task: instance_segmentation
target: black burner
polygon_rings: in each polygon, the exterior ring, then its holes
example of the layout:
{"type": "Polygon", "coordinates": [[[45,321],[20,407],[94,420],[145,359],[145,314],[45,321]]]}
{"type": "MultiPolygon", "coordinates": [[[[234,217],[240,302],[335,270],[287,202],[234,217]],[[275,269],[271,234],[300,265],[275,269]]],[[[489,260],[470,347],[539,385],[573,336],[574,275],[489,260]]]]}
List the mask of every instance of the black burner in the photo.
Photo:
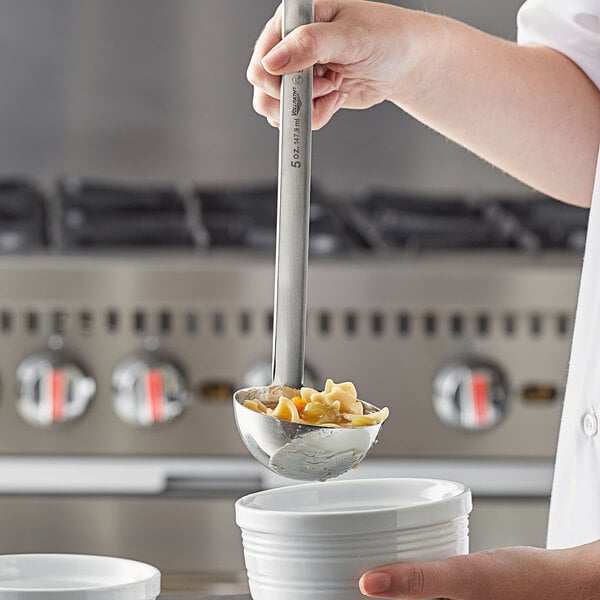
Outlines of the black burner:
{"type": "Polygon", "coordinates": [[[0,182],[0,253],[13,253],[37,250],[45,246],[47,242],[45,230],[45,213],[44,198],[40,190],[29,181],[21,179],[5,179],[0,182]]]}
{"type": "Polygon", "coordinates": [[[370,240],[373,247],[414,251],[495,249],[531,251],[542,250],[583,251],[589,210],[561,203],[539,195],[533,195],[517,200],[509,200],[494,198],[481,198],[470,200],[454,197],[415,196],[375,193],[353,207],[360,219],[354,218],[354,224],[364,232],[363,238],[370,240]]]}
{"type": "Polygon", "coordinates": [[[66,248],[83,247],[185,247],[194,245],[194,236],[189,221],[184,198],[172,187],[144,187],[64,180],[58,187],[60,205],[62,242],[66,248]]]}
{"type": "Polygon", "coordinates": [[[356,208],[363,216],[365,221],[370,222],[379,234],[384,247],[409,251],[478,249],[510,247],[510,240],[505,237],[485,215],[479,203],[465,201],[461,198],[387,194],[383,193],[373,193],[363,202],[358,204],[356,208]]]}
{"type": "Polygon", "coordinates": [[[502,200],[497,203],[501,210],[510,215],[523,227],[530,231],[537,241],[537,249],[550,250],[569,250],[582,252],[585,246],[586,237],[589,214],[589,209],[582,208],[545,198],[536,196],[522,201],[502,200]]]}
{"type": "MultiPolygon", "coordinates": [[[[0,179],[0,253],[22,253],[48,247],[56,250],[151,249],[187,248],[248,250],[274,254],[277,213],[277,193],[274,185],[250,189],[197,189],[184,192],[174,186],[139,186],[63,178],[56,186],[55,193],[46,197],[34,184],[22,179],[0,179]],[[53,232],[50,241],[46,235],[48,231],[53,232]]],[[[581,252],[584,246],[589,211],[554,201],[539,195],[520,199],[499,197],[468,199],[463,197],[374,192],[362,200],[351,201],[324,194],[317,187],[311,194],[310,249],[312,256],[345,255],[349,252],[403,252],[500,250],[581,252]]]]}

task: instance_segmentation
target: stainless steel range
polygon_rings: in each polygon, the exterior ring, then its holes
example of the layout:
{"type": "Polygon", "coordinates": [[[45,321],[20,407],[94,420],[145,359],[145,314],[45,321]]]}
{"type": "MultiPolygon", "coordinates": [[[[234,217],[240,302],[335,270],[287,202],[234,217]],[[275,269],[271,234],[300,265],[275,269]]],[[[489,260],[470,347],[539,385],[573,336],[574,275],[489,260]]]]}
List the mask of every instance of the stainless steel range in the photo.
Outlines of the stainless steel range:
{"type": "MultiPolygon", "coordinates": [[[[230,405],[232,390],[270,381],[275,190],[272,186],[252,190],[198,189],[192,187],[143,187],[66,179],[45,188],[17,179],[0,183],[0,478],[1,552],[44,551],[96,552],[130,556],[156,563],[167,575],[167,587],[196,589],[217,581],[224,592],[243,588],[241,549],[233,520],[232,497],[279,482],[249,458],[235,431],[230,405]]],[[[426,198],[380,193],[343,201],[315,190],[313,194],[306,383],[352,379],[365,399],[390,407],[391,415],[370,458],[351,476],[428,475],[461,479],[472,486],[477,502],[472,522],[473,548],[520,543],[543,544],[549,489],[588,212],[540,198],[426,198]]]]}

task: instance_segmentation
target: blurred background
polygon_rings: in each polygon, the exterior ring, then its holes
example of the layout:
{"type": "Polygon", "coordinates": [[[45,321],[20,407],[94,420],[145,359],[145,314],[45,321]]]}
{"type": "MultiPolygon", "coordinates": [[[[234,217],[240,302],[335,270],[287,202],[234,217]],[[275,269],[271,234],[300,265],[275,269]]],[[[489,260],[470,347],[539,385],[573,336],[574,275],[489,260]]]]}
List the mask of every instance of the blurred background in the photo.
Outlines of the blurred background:
{"type": "MultiPolygon", "coordinates": [[[[205,184],[250,184],[272,181],[276,176],[276,133],[251,108],[251,87],[246,81],[245,72],[254,40],[278,3],[273,0],[173,0],[167,3],[157,0],[2,0],[0,4],[0,84],[3,90],[0,106],[0,172],[24,172],[47,178],[68,173],[133,180],[193,181],[205,184]]],[[[342,111],[331,125],[314,137],[314,180],[334,191],[354,193],[374,186],[405,190],[451,192],[522,191],[518,184],[421,125],[391,105],[381,105],[367,112],[342,111]]],[[[467,0],[403,2],[403,6],[443,13],[508,39],[516,39],[515,19],[520,0],[473,2],[467,0]]]]}
{"type": "MultiPolygon", "coordinates": [[[[81,552],[126,556],[155,563],[164,573],[164,591],[171,594],[244,592],[247,588],[232,502],[244,493],[288,483],[267,472],[250,458],[235,429],[230,402],[236,388],[269,383],[276,206],[277,133],[253,112],[245,71],[254,40],[278,3],[267,0],[0,0],[0,552],[81,552]]],[[[342,111],[314,140],[306,384],[321,386],[327,378],[354,381],[362,398],[390,408],[391,416],[372,455],[350,477],[424,476],[459,480],[471,486],[476,503],[471,522],[471,549],[524,544],[544,546],[549,495],[588,212],[539,196],[387,104],[363,112],[342,111]]],[[[401,5],[446,14],[513,41],[519,0],[428,0],[401,5]]]]}

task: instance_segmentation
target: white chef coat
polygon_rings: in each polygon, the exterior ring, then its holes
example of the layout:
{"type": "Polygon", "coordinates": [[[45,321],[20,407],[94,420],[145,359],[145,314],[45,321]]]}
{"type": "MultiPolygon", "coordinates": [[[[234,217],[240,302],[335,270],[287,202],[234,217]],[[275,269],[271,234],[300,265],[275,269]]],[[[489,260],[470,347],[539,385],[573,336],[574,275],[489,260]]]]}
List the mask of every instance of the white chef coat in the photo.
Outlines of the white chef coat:
{"type": "MultiPolygon", "coordinates": [[[[585,256],[580,287],[573,342],[557,455],[551,504],[548,538],[548,548],[571,547],[600,539],[600,160],[592,200],[585,256]]],[[[519,33],[518,40],[520,44],[539,44],[554,48],[570,58],[600,87],[600,0],[527,0],[518,14],[519,33]]]]}

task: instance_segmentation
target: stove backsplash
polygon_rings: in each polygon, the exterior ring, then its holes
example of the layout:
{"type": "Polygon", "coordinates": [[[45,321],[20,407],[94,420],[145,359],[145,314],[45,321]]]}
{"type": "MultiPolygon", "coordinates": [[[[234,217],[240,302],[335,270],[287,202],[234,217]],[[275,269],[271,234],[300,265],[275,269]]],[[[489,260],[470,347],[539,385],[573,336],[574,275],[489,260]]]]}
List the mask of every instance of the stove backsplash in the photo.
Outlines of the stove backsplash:
{"type": "MultiPolygon", "coordinates": [[[[273,179],[276,171],[277,135],[251,108],[251,88],[244,77],[250,50],[261,27],[277,5],[277,0],[52,0],[0,0],[0,91],[0,174],[31,173],[43,178],[69,173],[129,181],[196,181],[203,185],[239,184],[246,187],[273,179]]],[[[342,111],[328,127],[314,137],[314,175],[327,189],[352,195],[374,187],[443,193],[463,193],[478,189],[500,194],[523,190],[514,181],[425,128],[390,104],[362,112],[342,111]]],[[[427,0],[427,8],[464,20],[508,39],[515,39],[515,15],[522,0],[483,0],[479,2],[427,0]]],[[[408,0],[402,5],[423,9],[423,0],[408,0]]],[[[177,231],[171,232],[182,243],[189,243],[177,231]]]]}

